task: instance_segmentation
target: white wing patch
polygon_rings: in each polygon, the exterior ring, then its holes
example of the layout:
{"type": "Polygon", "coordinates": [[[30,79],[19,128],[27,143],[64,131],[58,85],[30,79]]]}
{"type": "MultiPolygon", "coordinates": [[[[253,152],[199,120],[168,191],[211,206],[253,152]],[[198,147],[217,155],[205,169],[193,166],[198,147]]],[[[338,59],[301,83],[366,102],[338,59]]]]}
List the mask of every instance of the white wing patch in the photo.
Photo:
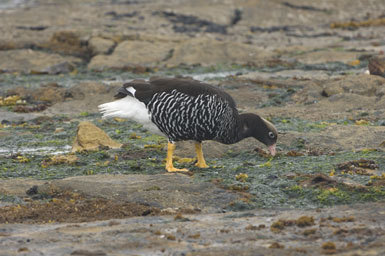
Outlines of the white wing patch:
{"type": "MultiPolygon", "coordinates": [[[[112,118],[117,117],[131,120],[141,124],[147,129],[151,132],[165,136],[157,127],[151,120],[150,115],[144,103],[141,102],[133,97],[127,96],[123,98],[115,101],[102,104],[98,106],[100,112],[103,114],[102,118],[112,118]]],[[[135,89],[131,87],[128,87],[133,89],[135,94],[135,89]]]]}
{"type": "Polygon", "coordinates": [[[129,92],[135,97],[135,94],[136,90],[132,87],[128,87],[125,89],[129,92]]]}

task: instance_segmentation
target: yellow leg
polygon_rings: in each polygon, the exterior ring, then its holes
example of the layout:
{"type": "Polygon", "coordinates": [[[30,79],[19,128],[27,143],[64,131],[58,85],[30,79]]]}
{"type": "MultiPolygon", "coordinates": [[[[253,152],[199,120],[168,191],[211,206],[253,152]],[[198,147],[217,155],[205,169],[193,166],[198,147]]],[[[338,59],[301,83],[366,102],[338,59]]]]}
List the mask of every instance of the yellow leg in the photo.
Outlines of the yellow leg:
{"type": "Polygon", "coordinates": [[[169,172],[186,172],[189,170],[185,169],[178,169],[173,166],[173,153],[175,149],[175,144],[168,142],[167,156],[166,163],[166,170],[169,172]]]}
{"type": "Polygon", "coordinates": [[[197,157],[197,163],[195,165],[200,168],[206,168],[210,167],[206,164],[203,154],[202,149],[202,144],[201,142],[197,142],[196,141],[195,146],[197,157]]]}

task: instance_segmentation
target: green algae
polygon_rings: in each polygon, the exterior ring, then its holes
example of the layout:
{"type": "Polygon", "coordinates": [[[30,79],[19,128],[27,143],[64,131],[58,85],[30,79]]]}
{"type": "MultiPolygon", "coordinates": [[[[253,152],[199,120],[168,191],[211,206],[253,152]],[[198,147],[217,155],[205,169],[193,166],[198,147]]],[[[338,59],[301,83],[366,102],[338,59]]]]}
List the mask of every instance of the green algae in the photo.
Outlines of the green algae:
{"type": "MultiPolygon", "coordinates": [[[[349,188],[337,183],[332,189],[319,187],[303,187],[302,183],[306,176],[319,173],[327,175],[340,163],[363,158],[375,161],[381,170],[385,170],[385,159],[382,152],[376,151],[364,150],[357,152],[346,151],[328,155],[310,156],[306,155],[294,157],[279,155],[269,160],[261,156],[256,151],[246,152],[229,152],[220,158],[206,158],[207,162],[211,167],[207,169],[200,169],[189,163],[174,163],[177,168],[189,168],[193,174],[192,180],[210,182],[215,179],[220,181],[218,185],[224,188],[236,191],[241,191],[250,194],[250,200],[243,202],[235,202],[229,207],[240,210],[258,207],[320,207],[329,205],[381,200],[385,200],[385,187],[368,187],[371,178],[367,176],[347,173],[337,173],[338,177],[349,179],[368,188],[364,190],[349,188]],[[237,179],[240,174],[244,175],[247,179],[237,179]]],[[[91,120],[113,138],[124,144],[123,148],[111,150],[105,149],[94,152],[87,152],[77,153],[78,161],[73,164],[62,164],[46,166],[42,164],[47,158],[47,154],[26,154],[22,153],[0,156],[0,178],[27,177],[41,179],[56,179],[73,176],[101,174],[152,174],[165,173],[164,164],[166,139],[162,137],[148,133],[138,124],[128,121],[121,121],[111,120],[98,122],[100,115],[91,114],[77,118],[75,122],[64,119],[51,119],[41,123],[38,128],[33,126],[33,120],[22,125],[14,127],[10,126],[2,129],[11,133],[0,141],[0,148],[12,146],[16,153],[18,148],[26,147],[51,146],[58,148],[71,145],[74,138],[79,121],[86,120],[91,120]],[[64,127],[63,131],[57,134],[53,131],[58,127],[64,127]],[[22,156],[29,161],[22,161],[16,156],[22,156]],[[136,138],[132,140],[132,133],[135,133],[136,138]],[[145,145],[155,145],[149,147],[145,145]]],[[[297,119],[281,118],[274,121],[281,130],[314,130],[325,129],[319,122],[310,123],[297,119]]],[[[300,150],[302,146],[298,144],[293,149],[300,150]]]]}
{"type": "MultiPolygon", "coordinates": [[[[74,120],[64,116],[58,116],[44,120],[33,120],[23,123],[17,123],[6,126],[0,130],[10,134],[0,139],[0,149],[9,149],[7,154],[0,155],[0,178],[4,179],[18,177],[25,177],[48,180],[83,175],[108,174],[154,174],[165,173],[164,166],[166,139],[149,133],[140,125],[131,121],[101,120],[100,114],[81,112],[74,120]],[[110,150],[106,149],[95,152],[75,153],[79,160],[73,164],[61,164],[44,167],[43,163],[49,156],[46,148],[51,148],[53,152],[68,152],[74,139],[79,121],[91,121],[106,132],[110,137],[124,145],[121,149],[110,150]],[[33,153],[22,151],[26,148],[42,149],[33,153]],[[24,162],[18,161],[17,156],[22,156],[29,160],[24,162]],[[57,128],[62,128],[60,132],[55,132],[57,128]]],[[[347,187],[337,183],[334,187],[304,187],[302,183],[307,175],[318,174],[328,175],[340,163],[363,158],[375,161],[379,166],[379,170],[385,170],[385,158],[383,152],[365,150],[358,152],[344,151],[330,155],[322,154],[314,156],[306,155],[293,157],[281,155],[269,160],[261,156],[256,152],[229,152],[220,158],[207,158],[209,169],[199,169],[192,164],[175,162],[177,168],[188,168],[193,174],[192,180],[208,182],[218,179],[217,185],[226,189],[249,194],[249,200],[234,202],[230,207],[237,210],[251,209],[257,207],[274,208],[278,207],[299,208],[310,208],[360,202],[385,200],[385,190],[383,186],[369,186],[370,176],[345,173],[335,174],[340,178],[349,179],[368,188],[364,190],[347,187]],[[247,179],[237,179],[241,173],[247,175],[247,179]]],[[[361,68],[366,63],[362,61],[359,65],[354,67],[341,63],[332,63],[309,65],[293,63],[289,66],[282,64],[262,67],[231,65],[222,65],[207,67],[182,67],[157,71],[156,76],[192,76],[202,74],[215,74],[206,77],[218,79],[215,73],[223,72],[238,73],[252,71],[273,72],[290,69],[315,70],[325,70],[332,73],[344,72],[361,68]]],[[[81,67],[77,74],[65,76],[43,75],[38,76],[6,74],[2,76],[2,84],[7,86],[20,85],[31,88],[51,82],[57,82],[66,87],[85,81],[94,81],[115,82],[138,78],[147,78],[155,74],[150,72],[139,74],[124,72],[91,72],[81,67]]],[[[280,132],[315,132],[322,131],[335,124],[342,125],[355,125],[355,120],[334,120],[312,121],[289,117],[275,117],[271,119],[280,132]]],[[[258,87],[251,89],[272,93],[268,101],[255,107],[260,107],[284,105],[291,100],[291,96],[301,86],[290,88],[268,88],[258,87]]],[[[280,149],[300,151],[305,148],[306,138],[298,138],[290,147],[280,146],[280,149]]],[[[381,120],[374,120],[367,125],[379,125],[381,120]]],[[[359,116],[364,118],[368,115],[363,112],[359,116]]]]}
{"type": "Polygon", "coordinates": [[[19,197],[14,195],[5,195],[0,193],[0,202],[6,202],[16,204],[21,204],[25,202],[19,197]]]}
{"type": "Polygon", "coordinates": [[[324,130],[333,122],[321,121],[312,122],[310,121],[297,118],[287,117],[275,117],[271,119],[271,120],[277,128],[278,130],[282,132],[291,131],[303,132],[312,131],[319,131],[324,130]]]}
{"type": "MultiPolygon", "coordinates": [[[[380,188],[376,190],[370,189],[366,191],[344,187],[337,184],[337,190],[332,191],[315,188],[305,188],[301,186],[301,178],[306,174],[313,174],[322,173],[328,175],[331,169],[335,167],[338,163],[351,159],[358,159],[363,157],[374,160],[380,165],[380,169],[384,169],[385,163],[382,152],[374,152],[368,153],[356,152],[344,152],[331,156],[324,155],[320,156],[311,156],[293,157],[279,156],[272,160],[269,167],[261,167],[266,160],[252,153],[245,152],[238,155],[236,159],[232,158],[216,159],[217,164],[219,162],[226,167],[206,172],[197,172],[196,174],[207,180],[215,178],[220,179],[223,186],[230,186],[237,183],[234,177],[241,172],[247,174],[248,178],[244,185],[248,185],[248,192],[253,195],[252,204],[261,207],[317,207],[335,204],[361,202],[368,200],[381,200],[385,199],[383,195],[384,188],[380,188]],[[248,162],[247,166],[241,163],[248,162]],[[294,176],[298,178],[289,177],[294,176]]],[[[369,182],[370,177],[366,176],[344,174],[344,176],[360,184],[364,185],[369,182]]]]}

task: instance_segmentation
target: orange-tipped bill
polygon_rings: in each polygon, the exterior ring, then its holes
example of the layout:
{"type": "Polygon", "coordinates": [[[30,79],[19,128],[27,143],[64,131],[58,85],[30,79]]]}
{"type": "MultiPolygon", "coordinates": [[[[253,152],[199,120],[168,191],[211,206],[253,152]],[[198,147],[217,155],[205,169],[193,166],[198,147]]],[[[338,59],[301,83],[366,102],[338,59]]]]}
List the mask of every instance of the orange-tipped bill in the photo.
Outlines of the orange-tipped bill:
{"type": "Polygon", "coordinates": [[[275,144],[268,146],[268,148],[270,152],[270,153],[273,157],[276,153],[276,144],[275,144]]]}

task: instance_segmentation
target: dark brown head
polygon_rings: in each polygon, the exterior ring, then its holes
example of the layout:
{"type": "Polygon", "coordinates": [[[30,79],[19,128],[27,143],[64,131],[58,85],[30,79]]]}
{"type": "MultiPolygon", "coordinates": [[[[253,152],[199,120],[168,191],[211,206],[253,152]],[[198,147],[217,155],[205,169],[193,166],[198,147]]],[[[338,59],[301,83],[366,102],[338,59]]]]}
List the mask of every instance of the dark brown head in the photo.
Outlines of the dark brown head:
{"type": "Polygon", "coordinates": [[[255,138],[267,146],[268,146],[270,152],[273,157],[276,153],[276,144],[278,136],[278,132],[272,123],[261,117],[255,114],[247,113],[249,114],[241,114],[240,116],[242,128],[241,132],[244,138],[249,137],[253,137],[255,138]]]}

